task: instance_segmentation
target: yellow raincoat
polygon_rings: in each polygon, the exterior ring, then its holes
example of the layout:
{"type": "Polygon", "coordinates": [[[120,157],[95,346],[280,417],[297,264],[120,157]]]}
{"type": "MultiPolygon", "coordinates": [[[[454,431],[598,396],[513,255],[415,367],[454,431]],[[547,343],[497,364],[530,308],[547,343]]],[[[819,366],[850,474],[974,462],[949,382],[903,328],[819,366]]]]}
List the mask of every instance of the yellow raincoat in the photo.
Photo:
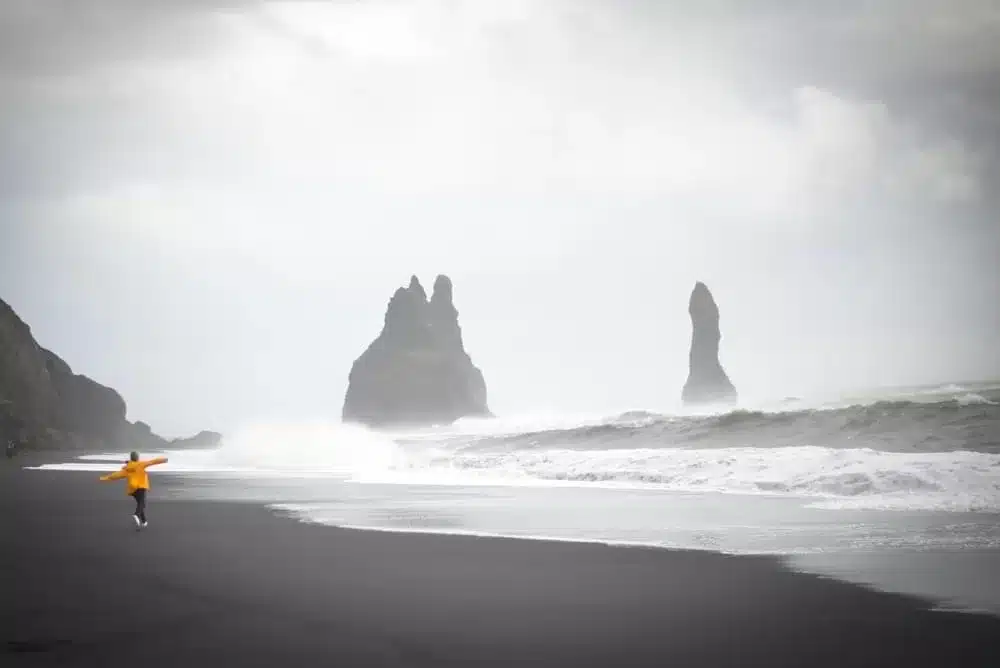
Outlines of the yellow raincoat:
{"type": "Polygon", "coordinates": [[[126,463],[121,470],[101,477],[100,481],[112,481],[124,478],[127,478],[127,494],[132,495],[137,489],[144,489],[148,490],[150,488],[149,477],[146,471],[147,467],[168,462],[167,458],[162,457],[152,459],[143,461],[130,461],[126,463]]]}

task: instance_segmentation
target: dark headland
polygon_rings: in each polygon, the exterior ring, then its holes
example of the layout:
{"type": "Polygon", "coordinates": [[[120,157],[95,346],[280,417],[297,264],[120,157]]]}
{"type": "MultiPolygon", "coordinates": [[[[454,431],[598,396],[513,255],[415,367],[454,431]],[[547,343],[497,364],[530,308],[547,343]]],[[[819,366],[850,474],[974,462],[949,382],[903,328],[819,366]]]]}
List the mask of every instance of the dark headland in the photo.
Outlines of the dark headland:
{"type": "Polygon", "coordinates": [[[465,351],[457,310],[454,305],[452,281],[442,274],[435,281],[430,301],[417,277],[413,275],[408,287],[400,287],[389,301],[381,333],[353,364],[342,412],[342,420],[376,427],[409,426],[449,424],[462,417],[490,417],[484,376],[465,351]]]}
{"type": "Polygon", "coordinates": [[[61,357],[37,344],[30,328],[4,300],[0,299],[0,446],[13,439],[25,450],[45,448],[92,450],[153,450],[165,447],[202,447],[217,445],[222,435],[204,430],[192,438],[168,441],[154,433],[149,425],[141,421],[131,422],[126,418],[126,402],[118,392],[74,371],[61,357]]]}
{"type": "Polygon", "coordinates": [[[24,470],[5,460],[0,472],[3,525],[0,570],[0,662],[5,666],[262,666],[706,666],[833,667],[1000,666],[1000,618],[929,611],[921,601],[785,570],[775,559],[693,552],[521,540],[353,531],[301,524],[251,504],[171,500],[170,491],[184,483],[162,472],[155,476],[149,529],[136,533],[129,522],[130,504],[120,487],[96,483],[96,474],[24,470]]]}

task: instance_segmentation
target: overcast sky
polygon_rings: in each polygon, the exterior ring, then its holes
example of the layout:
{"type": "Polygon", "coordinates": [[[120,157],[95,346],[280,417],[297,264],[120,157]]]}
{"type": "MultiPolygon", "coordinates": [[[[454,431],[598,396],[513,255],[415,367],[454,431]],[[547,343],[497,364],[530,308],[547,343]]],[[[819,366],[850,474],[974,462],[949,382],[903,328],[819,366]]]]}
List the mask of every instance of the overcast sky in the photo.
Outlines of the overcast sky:
{"type": "Polygon", "coordinates": [[[379,331],[388,297],[415,272],[429,288],[437,272],[451,275],[467,349],[485,373],[492,409],[501,414],[674,408],[685,379],[690,329],[685,303],[696,279],[707,282],[721,308],[723,364],[745,398],[781,397],[862,386],[1000,377],[1000,9],[993,0],[899,0],[811,3],[771,0],[668,1],[664,0],[377,0],[296,2],[107,0],[5,0],[0,6],[0,294],[31,324],[37,339],[86,374],[121,391],[131,416],[170,436],[208,428],[231,430],[251,421],[338,418],[351,364],[379,331]]]}

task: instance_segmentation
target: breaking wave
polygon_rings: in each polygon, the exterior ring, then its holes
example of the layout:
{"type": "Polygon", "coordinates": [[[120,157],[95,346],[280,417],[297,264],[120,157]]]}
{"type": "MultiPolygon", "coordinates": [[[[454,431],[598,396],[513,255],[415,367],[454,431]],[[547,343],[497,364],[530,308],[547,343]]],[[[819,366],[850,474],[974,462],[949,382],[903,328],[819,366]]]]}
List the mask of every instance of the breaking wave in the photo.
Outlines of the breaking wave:
{"type": "MultiPolygon", "coordinates": [[[[359,483],[463,485],[557,485],[655,488],[680,492],[783,495],[807,498],[817,507],[830,508],[1000,512],[1000,389],[949,387],[893,399],[815,407],[787,404],[783,410],[742,410],[710,415],[668,415],[633,410],[606,418],[586,416],[462,421],[447,428],[388,434],[336,424],[258,426],[233,434],[216,450],[172,452],[166,471],[293,477],[333,476],[359,483]]],[[[60,466],[108,468],[120,455],[60,466]]]]}
{"type": "Polygon", "coordinates": [[[1000,398],[996,391],[982,394],[964,393],[943,401],[886,401],[828,408],[773,410],[739,410],[715,415],[673,416],[641,411],[628,412],[600,421],[569,427],[482,437],[481,442],[490,448],[502,442],[511,447],[524,448],[563,446],[600,449],[635,447],[637,443],[670,448],[695,447],[770,447],[817,445],[834,448],[855,448],[861,445],[880,450],[900,452],[927,452],[959,450],[1000,453],[1000,398]]]}
{"type": "Polygon", "coordinates": [[[780,448],[748,448],[682,449],[644,448],[595,451],[566,449],[516,450],[489,453],[480,450],[440,451],[415,455],[393,470],[357,474],[354,479],[360,482],[397,482],[452,483],[462,481],[495,484],[531,484],[538,481],[618,487],[652,487],[681,492],[786,495],[823,499],[826,503],[817,507],[837,507],[836,500],[850,501],[839,507],[862,508],[1000,511],[1000,455],[962,451],[935,453],[887,453],[868,448],[848,449],[803,446],[780,448]]]}

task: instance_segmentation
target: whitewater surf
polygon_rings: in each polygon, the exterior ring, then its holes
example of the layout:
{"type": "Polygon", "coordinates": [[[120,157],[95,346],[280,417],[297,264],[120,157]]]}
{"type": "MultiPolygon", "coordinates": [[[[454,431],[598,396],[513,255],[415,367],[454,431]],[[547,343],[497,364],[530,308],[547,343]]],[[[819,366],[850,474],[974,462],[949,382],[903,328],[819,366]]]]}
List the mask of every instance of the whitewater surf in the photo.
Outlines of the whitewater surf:
{"type": "MultiPolygon", "coordinates": [[[[306,522],[369,529],[520,537],[784,555],[802,567],[903,592],[932,596],[959,606],[1000,610],[1000,585],[985,571],[971,585],[970,574],[1000,567],[1000,385],[964,384],[839,398],[817,402],[790,400],[720,412],[668,413],[636,410],[589,416],[543,415],[460,421],[447,427],[378,433],[339,423],[253,425],[228,435],[217,449],[166,451],[171,461],[161,469],[165,483],[159,493],[177,498],[254,501],[306,522]]],[[[124,453],[96,453],[41,469],[105,471],[119,467],[124,453]]]]}
{"type": "MultiPolygon", "coordinates": [[[[536,486],[586,486],[618,488],[650,488],[683,492],[783,495],[809,499],[818,508],[884,509],[1000,512],[1000,387],[944,386],[858,403],[842,402],[812,407],[785,404],[783,408],[733,411],[706,415],[667,415],[636,410],[608,417],[538,417],[527,419],[463,421],[445,428],[381,434],[354,426],[323,423],[255,426],[231,434],[218,449],[168,452],[171,471],[236,476],[334,477],[357,483],[382,484],[536,486]]],[[[119,452],[47,467],[102,470],[122,458],[119,452]]]]}

